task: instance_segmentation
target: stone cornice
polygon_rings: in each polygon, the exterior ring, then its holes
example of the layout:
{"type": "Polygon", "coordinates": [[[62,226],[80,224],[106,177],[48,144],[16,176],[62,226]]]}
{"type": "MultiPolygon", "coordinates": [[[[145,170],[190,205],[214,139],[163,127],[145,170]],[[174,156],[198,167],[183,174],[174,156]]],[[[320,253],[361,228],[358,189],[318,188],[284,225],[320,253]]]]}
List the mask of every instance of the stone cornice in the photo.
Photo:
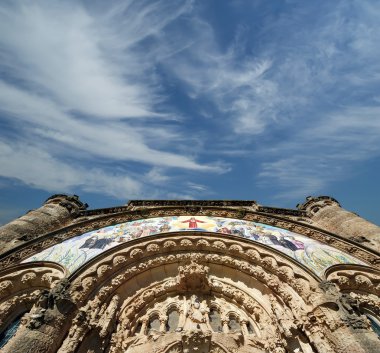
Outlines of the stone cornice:
{"type": "Polygon", "coordinates": [[[142,208],[151,207],[163,207],[167,206],[172,207],[184,207],[188,206],[205,207],[254,207],[258,206],[257,202],[253,200],[130,200],[127,206],[130,208],[144,207],[142,208]]]}
{"type": "Polygon", "coordinates": [[[186,215],[210,216],[240,219],[262,223],[286,229],[304,235],[332,246],[345,252],[349,253],[371,265],[380,268],[380,255],[374,251],[364,249],[354,242],[343,238],[339,236],[299,222],[272,214],[270,215],[239,208],[240,209],[213,207],[207,207],[205,206],[198,209],[191,207],[176,207],[146,208],[134,210],[126,210],[116,214],[108,214],[100,216],[94,219],[88,219],[81,222],[78,218],[78,223],[65,227],[32,240],[4,254],[0,258],[0,270],[16,264],[30,256],[47,248],[65,240],[84,233],[104,227],[120,223],[146,218],[186,215]]]}
{"type": "Polygon", "coordinates": [[[121,213],[123,212],[135,210],[143,210],[149,208],[165,208],[182,207],[196,213],[204,208],[217,207],[223,209],[239,209],[243,210],[245,209],[258,212],[263,213],[287,216],[302,217],[307,217],[306,212],[302,210],[281,208],[271,207],[258,205],[255,200],[174,200],[130,200],[126,206],[117,206],[109,208],[105,208],[90,210],[83,210],[78,213],[78,217],[101,216],[101,215],[121,213]]]}
{"type": "Polygon", "coordinates": [[[74,207],[76,213],[80,210],[86,210],[88,206],[88,204],[81,201],[77,195],[55,194],[51,196],[45,201],[45,204],[54,203],[58,203],[63,207],[67,208],[70,212],[74,207]]]}
{"type": "Polygon", "coordinates": [[[306,212],[300,210],[288,209],[281,208],[269,207],[259,206],[256,211],[265,214],[271,214],[287,216],[302,217],[306,218],[307,217],[306,212]]]}

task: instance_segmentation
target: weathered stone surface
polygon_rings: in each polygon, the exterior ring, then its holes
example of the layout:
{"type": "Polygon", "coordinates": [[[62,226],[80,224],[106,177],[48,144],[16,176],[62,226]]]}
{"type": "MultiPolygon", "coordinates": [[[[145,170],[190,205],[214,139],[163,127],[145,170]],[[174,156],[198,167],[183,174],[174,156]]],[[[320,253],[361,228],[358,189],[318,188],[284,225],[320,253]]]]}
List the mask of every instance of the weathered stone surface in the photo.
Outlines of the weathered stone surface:
{"type": "Polygon", "coordinates": [[[323,196],[321,197],[308,197],[306,202],[298,207],[300,210],[305,211],[308,216],[313,220],[314,224],[321,228],[345,238],[361,244],[362,246],[380,253],[380,227],[368,221],[353,213],[343,209],[337,201],[330,197],[323,196]]]}
{"type": "MultiPolygon", "coordinates": [[[[323,277],[319,277],[286,255],[268,247],[241,239],[200,232],[178,232],[157,237],[143,237],[108,250],[81,268],[68,279],[64,268],[52,263],[35,263],[19,264],[23,251],[27,253],[28,247],[16,250],[6,256],[6,265],[0,273],[0,331],[4,331],[19,313],[26,312],[16,333],[1,351],[8,353],[139,353],[143,352],[168,353],[370,353],[380,351],[380,341],[367,318],[380,319],[380,270],[374,266],[344,264],[331,266],[323,277]]],[[[369,263],[380,263],[377,254],[364,251],[365,243],[350,243],[316,228],[316,224],[328,231],[344,236],[353,236],[357,216],[348,217],[333,198],[310,199],[299,211],[263,207],[252,201],[135,201],[124,207],[86,212],[78,201],[58,195],[33,214],[37,218],[3,226],[12,241],[11,229],[18,234],[33,229],[31,239],[64,226],[61,233],[52,233],[50,237],[62,241],[75,228],[88,231],[122,220],[197,212],[219,216],[255,220],[293,230],[344,249],[349,245],[359,254],[371,254],[369,263]],[[79,219],[73,216],[80,212],[79,219]]],[[[372,249],[377,240],[369,224],[362,236],[370,239],[368,247],[372,249]]],[[[50,240],[47,233],[44,241],[50,240]]]]}
{"type": "Polygon", "coordinates": [[[82,203],[76,195],[72,196],[62,195],[54,195],[45,202],[43,206],[35,210],[31,210],[25,215],[1,227],[0,228],[0,255],[5,253],[15,247],[69,224],[72,219],[82,210],[86,209],[87,205],[82,203]]]}

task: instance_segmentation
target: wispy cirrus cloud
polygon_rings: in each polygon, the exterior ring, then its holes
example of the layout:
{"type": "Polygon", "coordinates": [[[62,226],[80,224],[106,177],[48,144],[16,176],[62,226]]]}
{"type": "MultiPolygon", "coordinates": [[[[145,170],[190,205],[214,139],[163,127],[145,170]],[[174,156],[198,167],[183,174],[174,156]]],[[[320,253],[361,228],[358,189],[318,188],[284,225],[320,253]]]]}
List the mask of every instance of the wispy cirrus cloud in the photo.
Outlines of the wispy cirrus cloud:
{"type": "MultiPolygon", "coordinates": [[[[240,158],[255,159],[260,167],[255,179],[258,186],[266,189],[275,197],[296,199],[309,194],[322,192],[333,183],[348,176],[354,164],[364,162],[379,155],[380,136],[378,128],[380,108],[379,101],[380,79],[379,48],[377,44],[380,33],[378,21],[380,6],[372,1],[365,1],[348,3],[344,1],[314,5],[297,1],[285,7],[275,15],[261,8],[256,11],[271,14],[259,20],[252,12],[252,21],[261,21],[255,32],[237,29],[234,41],[224,47],[216,43],[216,29],[205,20],[196,19],[199,40],[189,47],[185,58],[172,69],[186,84],[190,96],[195,100],[200,97],[214,104],[219,123],[230,128],[229,141],[239,141],[230,144],[230,150],[250,151],[240,158]],[[234,133],[231,138],[231,128],[234,133]]],[[[227,140],[222,138],[219,145],[223,146],[227,140]]],[[[201,111],[204,116],[210,114],[206,111],[201,111]]],[[[262,3],[259,7],[271,6],[262,3]]]]}
{"type": "Polygon", "coordinates": [[[76,188],[80,188],[84,191],[101,193],[117,197],[121,195],[128,195],[131,197],[137,197],[142,191],[140,182],[133,180],[132,178],[121,173],[106,173],[102,169],[95,167],[84,167],[74,166],[69,163],[66,163],[41,149],[32,145],[24,144],[12,144],[0,143],[0,163],[2,167],[2,176],[5,177],[15,178],[20,181],[33,187],[49,191],[53,193],[57,190],[63,190],[74,193],[76,188]]]}
{"type": "Polygon", "coordinates": [[[284,87],[284,82],[289,81],[289,92],[295,91],[306,104],[302,106],[298,114],[293,115],[287,137],[271,141],[271,146],[257,150],[264,160],[259,176],[260,184],[266,187],[273,183],[278,186],[277,198],[300,197],[306,194],[314,194],[322,191],[338,181],[346,179],[355,172],[355,167],[380,155],[380,105],[378,99],[380,84],[380,65],[377,59],[380,53],[377,43],[380,32],[377,17],[380,13],[380,6],[370,1],[349,3],[341,2],[331,7],[325,16],[319,18],[307,31],[291,35],[290,39],[303,48],[301,52],[291,49],[286,52],[284,61],[278,65],[278,70],[273,79],[280,83],[278,87],[284,87]]]}
{"type": "MultiPolygon", "coordinates": [[[[47,142],[58,142],[66,145],[68,149],[74,149],[96,157],[108,158],[116,160],[129,160],[168,167],[174,167],[198,170],[212,171],[213,167],[200,165],[188,158],[174,153],[159,151],[149,147],[144,140],[145,131],[152,138],[155,132],[148,127],[138,130],[121,122],[77,119],[63,110],[51,101],[36,95],[24,91],[7,84],[0,84],[0,94],[2,98],[2,110],[22,122],[21,132],[25,128],[25,134],[31,133],[47,142]]],[[[164,138],[163,131],[159,131],[158,138],[164,138]]]]}
{"type": "Polygon", "coordinates": [[[211,172],[220,172],[221,168],[216,164],[199,164],[193,156],[176,150],[176,141],[186,145],[186,137],[176,125],[169,123],[178,119],[173,112],[161,107],[166,99],[155,73],[156,58],[164,52],[155,50],[146,51],[140,44],[144,41],[154,38],[169,24],[191,8],[191,2],[184,2],[180,7],[170,2],[157,2],[153,3],[141,1],[114,2],[105,9],[97,6],[89,8],[77,2],[64,3],[53,1],[34,3],[21,1],[4,3],[0,8],[0,53],[1,57],[0,106],[2,117],[17,134],[5,139],[2,150],[3,165],[1,175],[21,179],[25,184],[51,191],[56,190],[70,191],[77,187],[85,191],[92,191],[127,198],[145,194],[141,190],[149,190],[150,181],[146,178],[140,178],[133,168],[127,166],[129,162],[139,163],[149,168],[160,167],[164,173],[165,168],[211,172]],[[117,175],[101,165],[116,162],[117,175]],[[118,183],[127,186],[119,193],[114,191],[118,183]],[[43,171],[44,176],[38,183],[36,170],[43,171]],[[155,146],[165,146],[165,150],[155,146]]]}
{"type": "Polygon", "coordinates": [[[379,156],[378,118],[380,102],[379,24],[380,6],[371,0],[309,3],[300,0],[273,4],[265,1],[224,3],[215,8],[212,3],[197,1],[115,1],[106,2],[4,2],[0,7],[0,104],[1,116],[5,127],[2,149],[5,170],[0,175],[21,180],[28,185],[48,190],[61,186],[63,190],[89,190],[122,198],[139,197],[203,197],[217,193],[222,199],[233,183],[239,197],[246,197],[248,186],[253,192],[265,190],[269,198],[280,197],[299,201],[304,195],[321,192],[349,174],[354,166],[379,156]],[[39,183],[34,167],[28,161],[32,158],[46,172],[39,183]],[[116,192],[118,183],[125,186],[120,194],[116,192]],[[230,170],[230,177],[221,174],[230,170]],[[56,172],[62,168],[62,177],[56,172]],[[89,170],[96,178],[88,176],[89,170]]]}
{"type": "Polygon", "coordinates": [[[354,107],[345,108],[337,112],[333,112],[313,123],[309,127],[294,133],[293,139],[276,144],[265,152],[261,151],[269,161],[262,163],[262,169],[259,175],[261,186],[266,187],[275,183],[280,190],[275,197],[281,198],[300,197],[324,189],[328,184],[344,179],[355,173],[356,166],[366,161],[379,156],[380,136],[380,107],[354,107]]]}
{"type": "Polygon", "coordinates": [[[95,8],[90,12],[80,3],[73,1],[64,3],[56,1],[45,1],[38,3],[20,2],[3,5],[0,12],[2,22],[0,24],[2,56],[2,65],[8,76],[23,83],[26,87],[46,96],[67,110],[102,118],[128,118],[160,116],[154,105],[163,99],[158,89],[158,83],[154,76],[154,56],[150,53],[141,53],[138,47],[139,43],[148,37],[156,34],[171,21],[181,15],[187,8],[186,4],[174,8],[170,2],[158,2],[153,6],[144,1],[128,1],[122,4],[116,2],[102,14],[100,9],[95,8]]]}
{"type": "MultiPolygon", "coordinates": [[[[239,36],[231,45],[228,50],[222,50],[217,45],[214,35],[214,29],[206,22],[198,18],[193,18],[192,28],[196,28],[194,35],[198,38],[185,50],[178,62],[176,57],[169,61],[170,68],[179,79],[186,83],[189,96],[195,101],[200,98],[206,99],[213,103],[217,110],[221,120],[226,121],[229,129],[233,129],[235,133],[259,134],[264,131],[269,121],[276,118],[273,114],[276,102],[277,84],[267,79],[265,74],[273,67],[270,58],[249,56],[242,59],[239,47],[239,36]]],[[[207,112],[203,111],[202,114],[208,116],[207,112]]]]}

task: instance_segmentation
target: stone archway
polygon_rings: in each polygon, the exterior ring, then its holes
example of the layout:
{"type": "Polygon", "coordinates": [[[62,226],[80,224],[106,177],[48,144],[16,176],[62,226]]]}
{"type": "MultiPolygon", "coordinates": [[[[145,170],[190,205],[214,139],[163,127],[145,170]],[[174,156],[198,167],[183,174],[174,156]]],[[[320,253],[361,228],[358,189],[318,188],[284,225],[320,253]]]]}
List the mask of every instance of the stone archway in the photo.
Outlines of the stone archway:
{"type": "Polygon", "coordinates": [[[180,352],[190,352],[207,353],[214,347],[224,347],[224,351],[236,350],[240,348],[241,353],[244,345],[255,347],[257,352],[264,352],[264,347],[269,336],[276,337],[276,328],[272,326],[269,314],[246,292],[208,273],[210,268],[201,262],[190,261],[186,264],[178,266],[178,273],[176,277],[171,277],[142,289],[135,295],[125,301],[121,307],[119,317],[120,323],[113,337],[116,342],[112,348],[112,352],[137,352],[153,348],[164,351],[165,347],[175,345],[180,352]],[[218,307],[222,325],[219,330],[212,327],[210,323],[210,307],[218,307]],[[175,307],[179,313],[177,327],[173,330],[167,330],[170,307],[175,307]],[[259,324],[259,330],[249,332],[247,325],[259,324]],[[235,330],[229,325],[233,319],[240,330],[235,330]]]}
{"type": "Polygon", "coordinates": [[[43,341],[46,331],[49,335],[49,341],[54,340],[55,346],[41,345],[37,352],[81,353],[89,351],[88,342],[97,341],[96,347],[91,346],[92,352],[131,353],[154,350],[161,353],[178,350],[186,353],[233,352],[281,353],[296,351],[306,353],[344,352],[334,341],[339,342],[334,331],[329,329],[329,323],[335,323],[339,335],[350,332],[350,337],[354,337],[350,327],[346,331],[340,311],[334,317],[324,305],[340,298],[331,296],[331,285],[324,283],[313,273],[290,258],[265,246],[240,239],[230,238],[217,234],[212,235],[199,233],[168,234],[148,239],[140,239],[131,244],[114,248],[94,259],[70,277],[70,283],[60,285],[55,291],[53,307],[44,308],[37,306],[31,314],[42,316],[42,326],[31,331],[28,321],[18,333],[18,344],[7,346],[5,352],[20,353],[20,341],[26,344],[43,341]],[[183,309],[182,318],[183,325],[176,325],[181,330],[167,331],[169,308],[183,309]],[[220,308],[222,332],[216,332],[208,326],[209,312],[213,308],[220,308]],[[146,329],[150,319],[158,321],[151,328],[151,333],[146,329]],[[62,303],[67,303],[65,312],[58,310],[62,303]],[[232,329],[240,324],[240,330],[232,329]]]}
{"type": "MultiPolygon", "coordinates": [[[[168,298],[184,304],[184,296],[189,306],[192,295],[198,295],[200,304],[205,301],[206,311],[219,300],[229,311],[221,312],[221,315],[231,314],[241,327],[240,333],[232,332],[209,333],[200,325],[198,340],[204,340],[207,349],[246,352],[256,351],[265,352],[275,349],[279,350],[287,345],[285,335],[298,330],[292,323],[301,318],[302,314],[307,311],[310,304],[310,286],[317,289],[317,279],[305,269],[293,265],[292,260],[277,255],[260,246],[223,238],[219,235],[203,237],[197,234],[192,237],[167,236],[159,239],[141,241],[136,246],[120,249],[94,263],[74,276],[72,286],[72,294],[78,303],[87,303],[82,310],[94,312],[103,305],[112,302],[118,296],[119,306],[116,327],[111,329],[110,352],[143,351],[154,342],[157,350],[163,352],[173,345],[186,349],[186,342],[196,342],[185,333],[190,326],[185,324],[179,332],[170,335],[164,332],[166,312],[157,312],[155,305],[162,308],[168,298]],[[149,314],[156,310],[158,322],[155,334],[136,335],[136,327],[140,332],[145,331],[149,321],[149,314]],[[268,346],[268,336],[277,337],[269,343],[273,346],[268,346]],[[262,331],[265,326],[269,334],[265,337],[262,331]]],[[[74,327],[64,343],[60,352],[69,352],[70,341],[81,341],[74,327]]],[[[228,327],[228,317],[222,317],[224,328],[228,327]]],[[[299,340],[291,344],[300,344],[299,340]]]]}

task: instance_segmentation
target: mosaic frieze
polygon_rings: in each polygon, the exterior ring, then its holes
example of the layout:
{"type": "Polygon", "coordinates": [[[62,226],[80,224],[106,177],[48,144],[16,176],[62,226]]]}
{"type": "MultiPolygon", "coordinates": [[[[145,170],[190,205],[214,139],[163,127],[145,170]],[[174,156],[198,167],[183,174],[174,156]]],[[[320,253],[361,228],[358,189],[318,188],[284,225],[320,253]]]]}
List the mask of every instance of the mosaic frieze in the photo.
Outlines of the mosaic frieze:
{"type": "Polygon", "coordinates": [[[198,231],[216,233],[245,238],[271,247],[287,255],[312,270],[317,275],[321,276],[327,268],[335,264],[349,263],[358,264],[364,264],[363,262],[352,256],[328,245],[291,231],[276,227],[251,221],[209,216],[170,216],[130,221],[88,232],[65,241],[49,248],[28,258],[23,262],[40,261],[53,261],[65,266],[70,273],[81,267],[91,259],[105,251],[116,246],[134,239],[142,238],[157,234],[175,232],[198,231]]]}

